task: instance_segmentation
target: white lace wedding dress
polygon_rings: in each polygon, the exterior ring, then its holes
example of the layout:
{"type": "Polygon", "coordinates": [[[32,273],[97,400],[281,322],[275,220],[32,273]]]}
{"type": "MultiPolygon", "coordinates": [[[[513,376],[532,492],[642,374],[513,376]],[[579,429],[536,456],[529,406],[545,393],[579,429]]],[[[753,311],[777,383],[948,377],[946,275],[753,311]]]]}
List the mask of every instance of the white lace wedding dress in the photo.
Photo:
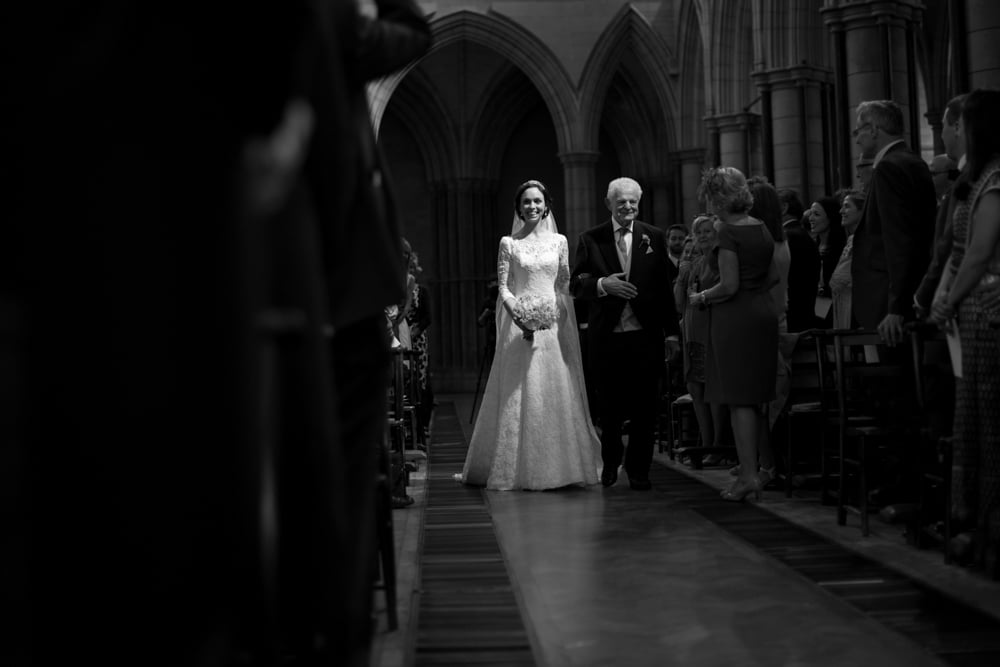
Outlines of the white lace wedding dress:
{"type": "Polygon", "coordinates": [[[517,239],[507,236],[501,240],[498,259],[499,300],[497,310],[497,348],[460,480],[498,490],[528,489],[539,490],[598,482],[600,443],[591,421],[587,400],[575,314],[568,294],[569,272],[567,239],[558,233],[544,233],[517,239]],[[528,341],[501,303],[512,296],[529,312],[540,313],[536,320],[550,327],[536,331],[528,341]]]}

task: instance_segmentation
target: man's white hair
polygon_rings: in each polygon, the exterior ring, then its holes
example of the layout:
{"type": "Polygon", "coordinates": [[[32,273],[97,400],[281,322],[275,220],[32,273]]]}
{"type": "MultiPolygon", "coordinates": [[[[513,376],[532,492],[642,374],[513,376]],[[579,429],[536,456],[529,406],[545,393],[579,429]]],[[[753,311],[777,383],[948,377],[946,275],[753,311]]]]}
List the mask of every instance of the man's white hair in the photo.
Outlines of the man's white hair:
{"type": "Polygon", "coordinates": [[[607,199],[610,201],[614,201],[616,195],[626,189],[635,190],[638,194],[641,200],[642,190],[637,181],[627,177],[621,177],[611,181],[608,186],[607,199]]]}

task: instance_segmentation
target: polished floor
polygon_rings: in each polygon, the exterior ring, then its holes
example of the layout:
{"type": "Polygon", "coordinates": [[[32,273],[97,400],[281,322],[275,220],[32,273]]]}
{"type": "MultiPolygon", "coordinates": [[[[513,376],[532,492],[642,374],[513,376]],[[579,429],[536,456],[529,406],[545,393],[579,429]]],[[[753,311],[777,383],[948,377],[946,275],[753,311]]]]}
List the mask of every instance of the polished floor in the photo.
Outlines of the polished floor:
{"type": "Polygon", "coordinates": [[[378,667],[443,664],[638,665],[964,665],[1000,663],[1000,585],[943,562],[939,552],[918,550],[905,544],[899,527],[873,522],[873,535],[863,539],[856,525],[836,526],[832,510],[808,498],[767,491],[762,505],[741,507],[719,501],[713,489],[727,481],[725,470],[693,471],[659,456],[653,492],[632,492],[623,478],[615,487],[538,492],[469,492],[449,479],[461,466],[461,450],[469,434],[470,395],[439,398],[444,408],[436,415],[430,458],[411,479],[415,505],[394,512],[398,554],[400,628],[389,632],[381,615],[372,661],[378,667]]]}

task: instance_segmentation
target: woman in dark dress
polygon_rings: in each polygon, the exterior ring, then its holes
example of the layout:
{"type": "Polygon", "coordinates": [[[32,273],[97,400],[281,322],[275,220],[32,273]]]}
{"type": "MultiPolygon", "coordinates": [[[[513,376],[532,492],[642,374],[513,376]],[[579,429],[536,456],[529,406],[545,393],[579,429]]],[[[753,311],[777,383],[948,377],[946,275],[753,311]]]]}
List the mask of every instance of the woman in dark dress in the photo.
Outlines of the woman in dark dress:
{"type": "Polygon", "coordinates": [[[739,502],[752,492],[759,498],[762,485],[758,472],[758,437],[766,426],[764,405],[774,398],[778,343],[778,312],[770,291],[777,279],[773,258],[775,247],[773,238],[761,221],[748,215],[753,199],[743,174],[733,167],[717,167],[705,172],[698,195],[706,204],[707,210],[719,217],[717,249],[720,281],[715,287],[690,295],[691,305],[710,305],[710,332],[705,371],[706,379],[705,401],[728,405],[740,463],[740,472],[733,485],[722,492],[722,498],[739,502]]]}

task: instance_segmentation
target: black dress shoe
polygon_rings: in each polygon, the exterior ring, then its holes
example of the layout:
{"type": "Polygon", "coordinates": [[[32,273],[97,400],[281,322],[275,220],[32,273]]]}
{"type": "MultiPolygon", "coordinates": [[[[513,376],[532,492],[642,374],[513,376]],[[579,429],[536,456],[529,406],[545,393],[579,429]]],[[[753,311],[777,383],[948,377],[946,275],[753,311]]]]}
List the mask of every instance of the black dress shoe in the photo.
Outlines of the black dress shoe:
{"type": "Polygon", "coordinates": [[[629,479],[630,488],[633,490],[643,491],[650,490],[652,487],[651,482],[647,479],[629,479]]]}
{"type": "Polygon", "coordinates": [[[609,487],[615,484],[618,478],[617,469],[610,469],[612,470],[605,469],[602,473],[601,478],[601,482],[604,487],[609,487]]]}

